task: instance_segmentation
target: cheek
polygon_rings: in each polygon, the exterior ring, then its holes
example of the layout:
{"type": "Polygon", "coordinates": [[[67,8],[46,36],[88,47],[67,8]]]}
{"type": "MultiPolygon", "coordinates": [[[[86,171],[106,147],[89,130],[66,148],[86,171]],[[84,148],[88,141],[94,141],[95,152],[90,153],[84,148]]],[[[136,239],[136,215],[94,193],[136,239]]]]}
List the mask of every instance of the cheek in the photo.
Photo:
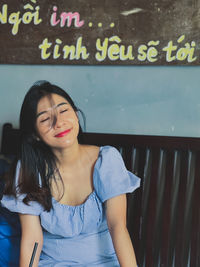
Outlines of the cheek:
{"type": "Polygon", "coordinates": [[[73,117],[75,118],[69,118],[68,121],[72,124],[75,129],[77,129],[78,128],[79,130],[79,121],[77,117],[73,117]]]}
{"type": "Polygon", "coordinates": [[[41,131],[37,126],[36,128],[36,132],[39,138],[40,137],[42,140],[45,139],[47,134],[43,131],[41,131]]]}
{"type": "Polygon", "coordinates": [[[76,135],[77,136],[78,136],[79,130],[79,123],[78,119],[77,119],[74,124],[74,128],[76,135]]]}
{"type": "Polygon", "coordinates": [[[52,141],[51,140],[47,135],[40,135],[41,140],[45,143],[49,145],[50,145],[52,141]]]}
{"type": "Polygon", "coordinates": [[[51,129],[45,130],[46,131],[39,129],[41,128],[36,126],[36,132],[38,136],[44,143],[49,144],[52,140],[51,141],[52,135],[51,129]]]}
{"type": "Polygon", "coordinates": [[[74,137],[76,137],[76,139],[79,133],[79,127],[80,129],[79,125],[79,121],[77,118],[73,120],[73,125],[74,133],[74,137]]]}
{"type": "Polygon", "coordinates": [[[36,135],[40,138],[42,139],[43,134],[42,133],[38,127],[36,125],[36,135]]]}

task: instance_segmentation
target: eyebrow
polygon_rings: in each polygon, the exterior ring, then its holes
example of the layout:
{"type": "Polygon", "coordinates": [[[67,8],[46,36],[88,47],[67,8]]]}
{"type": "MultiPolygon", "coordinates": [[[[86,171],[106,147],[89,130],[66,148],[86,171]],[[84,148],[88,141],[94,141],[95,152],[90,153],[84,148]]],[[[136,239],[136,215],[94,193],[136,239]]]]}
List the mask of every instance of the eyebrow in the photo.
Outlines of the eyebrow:
{"type": "Polygon", "coordinates": [[[66,102],[62,102],[57,105],[52,106],[52,107],[47,110],[45,110],[37,114],[36,117],[37,118],[41,115],[45,113],[47,113],[47,111],[53,108],[58,108],[60,106],[64,105],[68,105],[68,103],[66,102]]]}

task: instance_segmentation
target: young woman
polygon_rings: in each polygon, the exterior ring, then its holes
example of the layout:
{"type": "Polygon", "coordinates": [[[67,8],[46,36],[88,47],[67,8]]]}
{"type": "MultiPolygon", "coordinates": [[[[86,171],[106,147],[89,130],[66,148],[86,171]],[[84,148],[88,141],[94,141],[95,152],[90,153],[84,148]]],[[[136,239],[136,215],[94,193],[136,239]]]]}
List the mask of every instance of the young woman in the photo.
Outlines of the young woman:
{"type": "Polygon", "coordinates": [[[5,193],[2,200],[2,205],[12,211],[19,213],[22,232],[20,250],[20,267],[25,267],[29,266],[34,244],[38,243],[33,266],[59,267],[63,266],[114,267],[132,267],[137,266],[133,247],[126,226],[126,193],[134,191],[140,185],[140,180],[126,169],[120,154],[116,149],[110,146],[99,147],[81,144],[82,131],[79,123],[78,110],[71,98],[64,90],[47,82],[37,82],[30,89],[26,95],[22,105],[20,117],[21,148],[14,176],[10,175],[6,183],[5,193]]]}

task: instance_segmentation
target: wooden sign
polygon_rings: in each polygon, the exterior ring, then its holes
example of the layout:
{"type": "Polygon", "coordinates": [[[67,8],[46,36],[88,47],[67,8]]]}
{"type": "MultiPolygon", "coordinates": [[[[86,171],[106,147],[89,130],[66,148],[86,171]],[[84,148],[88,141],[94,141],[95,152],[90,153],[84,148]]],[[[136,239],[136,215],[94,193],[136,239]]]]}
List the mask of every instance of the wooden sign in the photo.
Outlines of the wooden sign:
{"type": "Polygon", "coordinates": [[[200,65],[200,13],[199,9],[200,5],[199,0],[167,0],[163,1],[155,0],[72,0],[29,0],[25,1],[19,0],[2,0],[0,7],[0,64],[53,64],[108,65],[200,65]]]}

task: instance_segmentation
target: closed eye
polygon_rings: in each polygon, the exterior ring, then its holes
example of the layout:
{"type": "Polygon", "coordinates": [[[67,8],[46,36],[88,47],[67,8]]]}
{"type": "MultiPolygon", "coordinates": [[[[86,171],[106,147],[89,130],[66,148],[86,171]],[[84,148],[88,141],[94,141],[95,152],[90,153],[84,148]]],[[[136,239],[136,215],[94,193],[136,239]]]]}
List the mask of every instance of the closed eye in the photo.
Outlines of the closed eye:
{"type": "Polygon", "coordinates": [[[69,109],[65,109],[65,110],[60,111],[60,113],[63,113],[67,111],[69,109]]]}
{"type": "Polygon", "coordinates": [[[50,117],[47,118],[40,121],[42,123],[50,119],[50,117]]]}

